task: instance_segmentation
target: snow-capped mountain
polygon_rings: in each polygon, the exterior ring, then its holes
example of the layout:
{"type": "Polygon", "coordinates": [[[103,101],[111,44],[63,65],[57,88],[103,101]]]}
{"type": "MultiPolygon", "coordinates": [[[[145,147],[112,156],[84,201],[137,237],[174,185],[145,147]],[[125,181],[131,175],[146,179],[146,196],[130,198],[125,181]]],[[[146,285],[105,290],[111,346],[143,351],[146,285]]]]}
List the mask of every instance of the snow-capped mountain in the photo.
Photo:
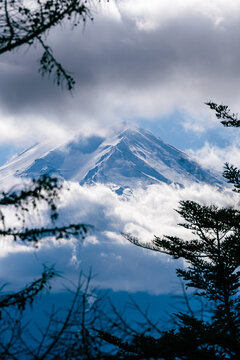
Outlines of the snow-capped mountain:
{"type": "Polygon", "coordinates": [[[95,136],[85,138],[77,136],[64,144],[51,149],[51,144],[37,144],[14,158],[5,165],[0,168],[0,179],[3,179],[10,175],[27,176],[35,177],[42,174],[46,174],[58,176],[68,180],[78,181],[82,184],[101,183],[115,185],[122,188],[129,187],[144,186],[150,184],[163,182],[168,184],[173,183],[177,183],[184,186],[193,182],[205,182],[211,184],[220,184],[223,180],[216,174],[212,173],[208,170],[204,169],[196,162],[183,152],[166,143],[148,131],[142,129],[128,128],[108,138],[97,137],[95,136]]]}

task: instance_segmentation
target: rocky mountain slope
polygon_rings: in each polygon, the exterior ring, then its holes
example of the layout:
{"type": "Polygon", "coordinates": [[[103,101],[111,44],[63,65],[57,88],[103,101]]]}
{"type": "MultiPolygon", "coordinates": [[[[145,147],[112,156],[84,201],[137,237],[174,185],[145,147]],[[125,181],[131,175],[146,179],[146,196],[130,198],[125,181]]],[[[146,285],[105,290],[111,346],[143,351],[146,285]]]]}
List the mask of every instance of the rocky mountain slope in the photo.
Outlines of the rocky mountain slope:
{"type": "Polygon", "coordinates": [[[8,163],[0,168],[0,179],[4,179],[10,175],[27,176],[35,177],[44,174],[58,176],[64,179],[69,180],[77,181],[83,184],[101,183],[113,185],[120,189],[128,187],[144,186],[162,182],[169,184],[174,183],[184,186],[193,182],[204,182],[210,184],[221,184],[222,180],[218,175],[202,168],[198,163],[194,161],[186,154],[161,140],[148,131],[142,129],[128,128],[108,138],[103,138],[94,136],[87,138],[77,136],[59,147],[51,148],[51,144],[38,144],[34,146],[17,156],[8,163]]]}

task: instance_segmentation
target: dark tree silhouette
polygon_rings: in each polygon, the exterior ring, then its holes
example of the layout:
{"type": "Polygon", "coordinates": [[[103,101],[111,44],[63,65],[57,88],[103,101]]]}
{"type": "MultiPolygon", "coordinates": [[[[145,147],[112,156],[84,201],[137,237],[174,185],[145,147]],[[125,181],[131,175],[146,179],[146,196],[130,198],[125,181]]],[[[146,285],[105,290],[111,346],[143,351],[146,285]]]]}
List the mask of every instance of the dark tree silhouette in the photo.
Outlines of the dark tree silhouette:
{"type": "MultiPolygon", "coordinates": [[[[200,360],[204,359],[221,360],[229,359],[234,360],[240,359],[240,300],[239,296],[240,280],[240,209],[228,208],[219,208],[213,205],[207,206],[191,201],[181,201],[177,211],[185,221],[179,225],[193,232],[193,238],[189,241],[171,236],[157,237],[149,244],[143,244],[139,239],[128,234],[122,234],[125,238],[135,245],[166,254],[175,259],[184,259],[188,266],[177,269],[177,276],[183,279],[186,288],[193,288],[195,297],[203,299],[206,307],[211,310],[205,317],[201,318],[198,313],[192,310],[187,300],[187,310],[179,312],[174,317],[175,325],[172,329],[165,331],[155,324],[150,322],[147,316],[145,326],[136,330],[132,330],[122,325],[122,335],[120,332],[98,331],[98,335],[104,340],[114,346],[116,359],[133,359],[200,360]]],[[[239,127],[240,122],[235,114],[231,114],[227,106],[217,105],[209,101],[210,108],[216,111],[217,118],[222,120],[224,126],[230,126],[239,127]]],[[[240,171],[232,165],[226,164],[223,175],[234,187],[234,191],[240,192],[240,171]]]]}
{"type": "Polygon", "coordinates": [[[2,0],[0,3],[0,55],[18,48],[23,45],[31,46],[39,42],[43,49],[43,54],[40,61],[40,68],[39,70],[42,75],[52,75],[54,81],[59,85],[66,85],[68,90],[72,90],[74,86],[75,82],[73,78],[70,74],[56,59],[50,47],[45,42],[50,30],[56,26],[67,22],[71,23],[73,28],[77,26],[82,22],[84,24],[88,18],[92,19],[90,8],[91,1],[83,0],[38,0],[34,1],[14,0],[2,0]]]}
{"type": "MultiPolygon", "coordinates": [[[[85,280],[82,275],[74,292],[72,303],[69,308],[66,315],[59,319],[57,315],[53,313],[49,315],[49,321],[45,330],[41,330],[38,339],[35,339],[35,347],[26,340],[26,330],[23,323],[24,319],[23,314],[29,305],[33,306],[37,295],[41,294],[44,290],[50,288],[50,283],[53,278],[60,275],[53,267],[46,267],[45,265],[40,278],[33,281],[22,289],[8,293],[5,285],[1,286],[0,303],[0,359],[29,359],[62,358],[71,359],[71,357],[64,357],[62,353],[77,347],[73,343],[73,338],[76,343],[76,333],[79,339],[83,334],[78,335],[80,328],[83,332],[83,328],[88,322],[88,326],[96,317],[96,308],[97,302],[92,306],[91,317],[86,313],[89,309],[88,298],[93,297],[94,293],[90,294],[89,285],[90,278],[85,280]],[[76,325],[81,316],[82,322],[76,325]]],[[[25,189],[12,189],[8,192],[3,192],[0,197],[0,219],[1,223],[0,236],[21,244],[28,246],[37,246],[45,237],[53,237],[57,240],[65,238],[75,237],[82,241],[86,235],[93,227],[87,224],[67,224],[59,227],[55,225],[58,215],[57,203],[62,187],[62,183],[56,178],[51,178],[45,175],[36,180],[32,179],[25,189]],[[27,213],[32,217],[34,212],[38,212],[42,203],[47,204],[52,225],[43,227],[27,227],[27,213]],[[9,212],[15,214],[16,220],[16,225],[8,226],[8,216],[9,212]]],[[[81,346],[86,346],[85,342],[81,341],[81,346]]]]}
{"type": "MultiPolygon", "coordinates": [[[[53,279],[60,276],[64,279],[54,268],[44,266],[41,276],[20,290],[9,292],[6,285],[2,285],[0,295],[0,359],[17,360],[21,359],[28,360],[63,359],[61,360],[86,359],[115,359],[115,353],[113,347],[106,346],[106,342],[97,334],[103,332],[105,328],[110,332],[119,327],[120,314],[115,310],[117,319],[115,321],[112,315],[114,307],[110,308],[106,297],[91,285],[92,276],[90,271],[88,276],[80,273],[78,284],[73,284],[65,279],[65,292],[70,292],[71,298],[66,308],[58,304],[52,310],[48,308],[43,309],[49,313],[44,315],[43,311],[39,313],[37,298],[47,290],[51,290],[51,283],[53,279]],[[36,324],[28,320],[27,315],[30,307],[38,313],[36,324]],[[45,322],[38,320],[45,316],[45,322]],[[66,289],[68,282],[70,287],[66,289]]],[[[83,242],[86,235],[94,228],[90,224],[68,224],[56,227],[56,221],[58,217],[58,201],[63,184],[59,179],[49,177],[45,175],[36,180],[30,180],[24,189],[12,189],[7,192],[3,192],[0,197],[0,236],[24,245],[37,247],[45,237],[52,237],[58,240],[74,237],[83,242]],[[28,214],[31,218],[36,211],[39,215],[43,203],[48,205],[51,222],[50,226],[36,227],[27,227],[28,221],[28,214]],[[8,226],[8,213],[15,214],[16,222],[15,226],[8,226]]]]}
{"type": "MultiPolygon", "coordinates": [[[[0,236],[19,243],[28,245],[38,246],[39,241],[47,237],[53,237],[58,240],[63,238],[67,239],[71,237],[77,237],[83,241],[88,231],[93,228],[90,224],[69,224],[60,226],[56,226],[54,222],[58,219],[57,202],[63,184],[56,178],[52,178],[44,175],[37,179],[32,179],[25,189],[12,189],[7,192],[2,192],[0,198],[0,222],[1,220],[0,236]],[[45,202],[49,209],[49,214],[52,226],[34,227],[27,227],[26,214],[33,216],[34,211],[38,212],[39,206],[45,202]],[[9,225],[5,214],[6,210],[14,213],[18,224],[13,226],[9,225]]],[[[15,304],[20,308],[24,308],[28,300],[32,301],[34,297],[48,282],[55,274],[54,269],[45,268],[41,278],[33,283],[29,286],[17,293],[5,295],[0,299],[0,308],[9,306],[15,304]]]]}
{"type": "MultiPolygon", "coordinates": [[[[103,330],[107,317],[103,317],[105,304],[105,300],[90,284],[91,278],[91,274],[86,277],[81,273],[77,284],[69,289],[71,296],[67,306],[65,308],[58,303],[55,308],[50,309],[48,305],[45,309],[45,313],[38,309],[38,303],[34,305],[35,311],[39,312],[36,324],[26,319],[26,308],[22,306],[22,294],[16,293],[10,298],[17,301],[5,304],[1,307],[0,328],[0,359],[22,359],[26,360],[54,359],[70,360],[77,359],[108,359],[108,354],[104,349],[103,339],[96,337],[96,333],[90,329],[97,327],[103,330]],[[45,316],[45,323],[38,320],[45,316]]],[[[36,281],[31,284],[31,288],[41,286],[39,281],[36,281]]],[[[25,289],[30,297],[30,286],[25,289]]],[[[35,299],[36,292],[32,295],[35,299]]],[[[110,330],[109,323],[107,328],[110,330]]]]}
{"type": "Polygon", "coordinates": [[[209,109],[215,110],[216,117],[219,119],[222,119],[221,122],[225,127],[240,127],[240,121],[238,118],[238,114],[236,113],[231,113],[231,111],[227,105],[219,105],[211,101],[204,103],[211,108],[209,109]]]}

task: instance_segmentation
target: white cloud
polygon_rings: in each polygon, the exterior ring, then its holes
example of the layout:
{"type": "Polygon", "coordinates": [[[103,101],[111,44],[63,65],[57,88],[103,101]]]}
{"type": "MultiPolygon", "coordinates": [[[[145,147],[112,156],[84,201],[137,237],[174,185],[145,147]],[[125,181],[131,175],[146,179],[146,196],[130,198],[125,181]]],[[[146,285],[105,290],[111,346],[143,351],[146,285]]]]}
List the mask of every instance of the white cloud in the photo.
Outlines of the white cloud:
{"type": "Polygon", "coordinates": [[[240,149],[238,144],[233,144],[227,147],[223,148],[209,144],[207,141],[204,146],[196,151],[192,150],[187,151],[189,155],[200,163],[204,167],[221,172],[223,171],[223,167],[226,162],[240,168],[240,159],[239,157],[240,149]]]}
{"type": "Polygon", "coordinates": [[[0,132],[1,136],[0,143],[3,144],[11,144],[27,147],[34,142],[43,141],[47,139],[51,139],[52,145],[62,143],[66,138],[66,133],[70,138],[71,133],[67,127],[63,124],[58,124],[53,121],[49,121],[48,119],[37,114],[26,115],[15,116],[17,115],[10,115],[1,111],[0,114],[0,132]]]}
{"type": "Polygon", "coordinates": [[[56,264],[56,268],[64,272],[65,276],[76,279],[80,267],[87,273],[91,266],[94,273],[98,274],[94,282],[102,288],[110,287],[114,290],[139,291],[144,291],[157,294],[171,292],[175,286],[176,279],[175,272],[175,267],[181,264],[161,254],[139,248],[126,241],[119,233],[123,232],[129,232],[147,242],[153,238],[154,234],[160,236],[165,234],[176,235],[189,240],[193,235],[185,229],[176,225],[181,221],[179,216],[173,209],[177,208],[180,200],[190,199],[205,204],[214,204],[220,206],[238,206],[238,196],[228,189],[221,192],[214,188],[207,185],[194,185],[185,189],[177,187],[164,185],[152,185],[145,189],[135,189],[131,195],[118,196],[104,185],[88,186],[81,187],[78,183],[68,183],[69,191],[64,189],[59,206],[60,224],[77,222],[93,224],[95,228],[83,246],[78,241],[57,243],[47,241],[35,252],[19,253],[19,249],[8,247],[5,257],[1,258],[1,268],[0,277],[6,281],[13,281],[13,274],[19,273],[19,279],[26,280],[27,269],[33,274],[37,273],[42,263],[49,265],[56,264]]]}
{"type": "Polygon", "coordinates": [[[215,26],[219,26],[223,21],[229,21],[229,13],[232,17],[233,14],[239,13],[239,4],[233,0],[227,2],[223,0],[216,0],[205,2],[198,0],[171,0],[173,1],[165,0],[150,0],[147,2],[143,0],[139,0],[137,3],[133,0],[124,0],[120,1],[116,1],[119,6],[120,12],[123,12],[124,15],[134,19],[138,28],[139,29],[148,31],[156,29],[156,28],[165,26],[168,21],[177,21],[182,16],[194,14],[205,17],[211,20],[215,26]]]}

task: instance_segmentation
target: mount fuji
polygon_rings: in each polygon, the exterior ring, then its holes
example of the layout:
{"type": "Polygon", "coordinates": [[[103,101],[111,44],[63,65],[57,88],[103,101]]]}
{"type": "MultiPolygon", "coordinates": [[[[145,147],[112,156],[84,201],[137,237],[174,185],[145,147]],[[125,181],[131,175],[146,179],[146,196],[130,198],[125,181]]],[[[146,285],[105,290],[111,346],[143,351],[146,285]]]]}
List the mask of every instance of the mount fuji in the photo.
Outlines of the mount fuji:
{"type": "Polygon", "coordinates": [[[109,184],[119,193],[126,188],[133,188],[137,186],[145,186],[158,183],[165,183],[169,184],[174,183],[184,187],[193,182],[202,183],[207,183],[213,185],[221,185],[222,181],[219,175],[201,167],[197,162],[193,160],[186,154],[156,137],[150,132],[142,129],[134,128],[128,128],[123,131],[116,133],[110,137],[105,138],[96,136],[86,137],[76,136],[63,144],[59,146],[55,147],[45,143],[35,145],[30,148],[19,155],[17,155],[10,161],[0,168],[0,180],[4,181],[11,175],[25,177],[25,176],[36,177],[43,174],[55,176],[68,180],[76,181],[82,184],[91,184],[98,183],[109,184]]]}

